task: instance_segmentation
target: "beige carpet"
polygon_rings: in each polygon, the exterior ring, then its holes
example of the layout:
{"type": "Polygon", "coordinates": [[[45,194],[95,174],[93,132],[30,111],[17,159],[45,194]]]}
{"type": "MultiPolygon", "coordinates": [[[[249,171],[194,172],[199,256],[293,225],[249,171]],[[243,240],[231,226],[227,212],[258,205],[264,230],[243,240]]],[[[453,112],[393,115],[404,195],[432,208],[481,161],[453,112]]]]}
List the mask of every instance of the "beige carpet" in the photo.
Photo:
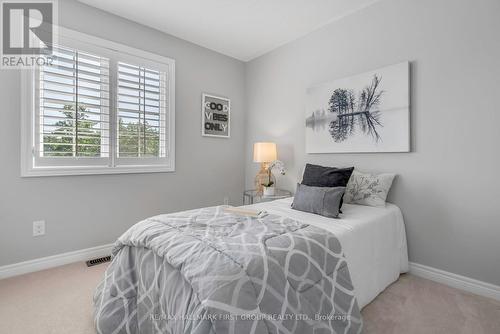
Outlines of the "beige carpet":
{"type": "MultiPolygon", "coordinates": [[[[445,333],[462,334],[500,333],[500,302],[466,293],[437,283],[409,275],[402,275],[400,279],[392,285],[363,310],[365,325],[365,333],[398,334],[445,333]]],[[[31,274],[0,280],[0,334],[79,334],[94,333],[92,319],[92,293],[106,266],[106,264],[88,268],[82,263],[77,263],[31,274]]]]}
{"type": "Polygon", "coordinates": [[[399,280],[390,286],[362,311],[365,323],[365,333],[387,334],[392,333],[419,334],[425,333],[434,334],[500,334],[500,302],[468,293],[437,283],[411,275],[400,275],[399,280]]]}

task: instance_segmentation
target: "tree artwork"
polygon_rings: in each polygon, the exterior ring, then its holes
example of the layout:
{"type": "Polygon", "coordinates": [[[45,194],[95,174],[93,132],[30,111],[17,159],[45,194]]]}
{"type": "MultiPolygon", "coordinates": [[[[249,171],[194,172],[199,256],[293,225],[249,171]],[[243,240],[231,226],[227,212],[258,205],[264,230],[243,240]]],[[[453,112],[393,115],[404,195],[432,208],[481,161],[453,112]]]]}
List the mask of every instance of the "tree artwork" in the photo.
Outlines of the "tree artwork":
{"type": "Polygon", "coordinates": [[[380,112],[377,108],[380,103],[383,91],[377,91],[382,78],[374,74],[371,84],[362,89],[357,99],[353,90],[344,89],[344,88],[335,89],[329,101],[329,106],[328,111],[337,117],[329,123],[329,131],[332,137],[335,142],[342,142],[355,133],[357,128],[363,133],[372,137],[376,143],[381,139],[376,127],[382,127],[380,112]]]}

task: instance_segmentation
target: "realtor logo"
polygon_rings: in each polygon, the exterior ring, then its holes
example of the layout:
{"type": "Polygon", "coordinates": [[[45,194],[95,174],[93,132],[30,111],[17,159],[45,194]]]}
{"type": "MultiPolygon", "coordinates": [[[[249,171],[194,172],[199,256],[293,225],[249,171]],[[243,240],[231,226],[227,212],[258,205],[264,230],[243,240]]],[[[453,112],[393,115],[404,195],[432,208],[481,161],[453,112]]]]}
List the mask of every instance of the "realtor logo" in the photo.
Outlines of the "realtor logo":
{"type": "Polygon", "coordinates": [[[52,47],[54,43],[54,33],[55,21],[57,17],[55,11],[55,1],[51,0],[47,0],[43,1],[33,0],[29,2],[15,1],[3,1],[1,5],[2,31],[1,35],[2,39],[2,60],[1,64],[3,68],[9,67],[13,68],[28,67],[36,65],[42,65],[46,63],[46,56],[52,54],[52,47]]]}

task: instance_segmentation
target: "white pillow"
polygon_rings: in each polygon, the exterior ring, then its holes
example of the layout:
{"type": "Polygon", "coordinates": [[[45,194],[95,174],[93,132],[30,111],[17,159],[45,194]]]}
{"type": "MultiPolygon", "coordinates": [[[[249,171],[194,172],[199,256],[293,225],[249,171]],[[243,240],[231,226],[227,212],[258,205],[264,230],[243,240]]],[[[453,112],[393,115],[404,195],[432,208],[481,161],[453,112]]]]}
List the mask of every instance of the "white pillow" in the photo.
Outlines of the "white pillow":
{"type": "Polygon", "coordinates": [[[385,206],[386,199],[394,178],[395,174],[390,173],[376,174],[364,173],[354,170],[347,184],[344,199],[344,203],[358,204],[370,206],[385,206]]]}

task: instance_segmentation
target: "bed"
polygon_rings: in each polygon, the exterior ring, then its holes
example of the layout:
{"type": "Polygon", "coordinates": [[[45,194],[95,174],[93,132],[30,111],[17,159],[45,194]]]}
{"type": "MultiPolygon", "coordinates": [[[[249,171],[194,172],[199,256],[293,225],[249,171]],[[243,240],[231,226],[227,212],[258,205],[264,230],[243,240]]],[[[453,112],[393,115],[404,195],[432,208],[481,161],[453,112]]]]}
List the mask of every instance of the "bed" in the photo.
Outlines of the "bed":
{"type": "Polygon", "coordinates": [[[223,206],[193,210],[149,218],[133,226],[119,238],[113,251],[113,259],[96,291],[94,298],[96,329],[98,333],[192,333],[196,334],[261,333],[360,333],[362,329],[361,309],[408,268],[405,232],[401,212],[395,205],[389,204],[383,208],[344,204],[342,219],[332,219],[290,209],[291,198],[245,207],[267,211],[266,215],[257,219],[226,213],[223,206]]]}
{"type": "Polygon", "coordinates": [[[244,207],[264,210],[301,221],[305,221],[310,224],[334,233],[340,241],[349,264],[350,271],[359,306],[362,308],[369,303],[390,284],[397,280],[400,274],[408,272],[408,265],[407,246],[405,228],[401,210],[395,205],[387,202],[385,207],[375,207],[343,203],[342,209],[343,213],[340,219],[333,219],[291,209],[292,198],[285,199],[251,205],[244,207]]]}

